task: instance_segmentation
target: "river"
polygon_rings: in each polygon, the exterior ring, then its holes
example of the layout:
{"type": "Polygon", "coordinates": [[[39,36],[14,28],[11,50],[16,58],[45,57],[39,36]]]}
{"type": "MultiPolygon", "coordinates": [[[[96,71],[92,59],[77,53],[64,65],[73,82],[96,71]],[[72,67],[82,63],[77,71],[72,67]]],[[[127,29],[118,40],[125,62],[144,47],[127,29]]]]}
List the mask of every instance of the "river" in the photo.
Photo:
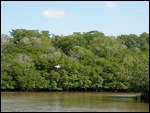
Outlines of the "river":
{"type": "Polygon", "coordinates": [[[138,93],[122,93],[112,92],[114,93],[106,92],[1,92],[1,112],[148,112],[149,110],[149,103],[145,103],[135,99],[135,95],[138,93]]]}

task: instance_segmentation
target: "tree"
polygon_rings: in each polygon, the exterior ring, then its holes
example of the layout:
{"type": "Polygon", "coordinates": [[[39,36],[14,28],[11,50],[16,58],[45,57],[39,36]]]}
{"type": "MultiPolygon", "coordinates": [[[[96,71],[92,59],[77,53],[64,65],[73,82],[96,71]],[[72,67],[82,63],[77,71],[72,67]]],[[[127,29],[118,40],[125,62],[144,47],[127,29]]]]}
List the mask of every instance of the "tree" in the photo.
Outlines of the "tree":
{"type": "Polygon", "coordinates": [[[126,35],[121,35],[117,37],[109,36],[105,36],[102,32],[98,31],[91,31],[84,33],[75,33],[72,35],[65,36],[61,36],[53,34],[49,34],[49,31],[44,31],[21,29],[16,29],[11,31],[12,39],[6,35],[1,35],[1,89],[5,90],[10,89],[15,89],[28,91],[45,90],[61,90],[65,91],[72,90],[78,91],[85,90],[83,91],[92,90],[97,90],[101,89],[108,90],[123,90],[129,91],[140,92],[148,97],[149,93],[149,55],[148,57],[149,49],[149,34],[145,33],[145,32],[138,36],[134,34],[126,35]],[[54,67],[59,64],[61,67],[58,69],[54,67]]]}

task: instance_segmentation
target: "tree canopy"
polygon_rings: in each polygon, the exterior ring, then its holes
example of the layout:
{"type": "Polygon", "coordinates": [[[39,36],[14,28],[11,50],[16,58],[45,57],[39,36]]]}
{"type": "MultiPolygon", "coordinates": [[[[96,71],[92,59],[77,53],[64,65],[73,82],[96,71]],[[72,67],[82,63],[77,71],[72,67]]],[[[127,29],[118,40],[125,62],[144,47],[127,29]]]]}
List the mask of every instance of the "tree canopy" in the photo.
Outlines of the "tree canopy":
{"type": "Polygon", "coordinates": [[[138,36],[134,34],[126,35],[121,35],[116,37],[106,36],[100,31],[91,31],[84,33],[73,33],[72,35],[64,36],[49,34],[49,31],[44,31],[20,29],[16,29],[9,32],[13,38],[9,38],[9,36],[4,34],[1,35],[1,89],[5,89],[32,90],[57,90],[61,91],[74,90],[100,90],[105,89],[114,90],[143,92],[149,94],[149,34],[145,33],[145,32],[138,36]],[[59,64],[60,68],[54,67],[59,64]]]}

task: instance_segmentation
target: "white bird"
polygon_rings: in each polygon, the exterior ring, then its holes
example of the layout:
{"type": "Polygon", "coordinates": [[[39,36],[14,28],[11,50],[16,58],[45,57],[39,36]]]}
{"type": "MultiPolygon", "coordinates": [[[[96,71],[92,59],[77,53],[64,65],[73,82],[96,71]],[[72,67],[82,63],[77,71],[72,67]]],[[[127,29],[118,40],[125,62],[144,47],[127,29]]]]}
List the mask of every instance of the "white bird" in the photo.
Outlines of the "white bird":
{"type": "Polygon", "coordinates": [[[57,69],[61,67],[60,66],[59,64],[55,66],[57,69]]]}

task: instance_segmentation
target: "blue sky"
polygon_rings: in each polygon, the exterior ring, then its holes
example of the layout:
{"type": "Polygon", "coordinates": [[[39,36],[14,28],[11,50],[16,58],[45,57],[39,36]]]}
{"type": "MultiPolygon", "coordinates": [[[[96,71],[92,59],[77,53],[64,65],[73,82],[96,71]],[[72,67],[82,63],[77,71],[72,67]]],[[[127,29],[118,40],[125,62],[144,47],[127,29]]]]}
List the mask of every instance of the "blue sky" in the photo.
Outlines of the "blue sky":
{"type": "Polygon", "coordinates": [[[102,32],[106,35],[111,36],[117,36],[123,34],[136,34],[138,35],[144,32],[150,33],[149,32],[149,1],[93,1],[18,1],[1,1],[1,34],[8,34],[9,36],[9,31],[11,31],[11,29],[26,29],[39,30],[39,31],[43,30],[47,30],[51,33],[49,34],[66,35],[71,34],[74,32],[86,32],[94,30],[97,30],[102,32]]]}

